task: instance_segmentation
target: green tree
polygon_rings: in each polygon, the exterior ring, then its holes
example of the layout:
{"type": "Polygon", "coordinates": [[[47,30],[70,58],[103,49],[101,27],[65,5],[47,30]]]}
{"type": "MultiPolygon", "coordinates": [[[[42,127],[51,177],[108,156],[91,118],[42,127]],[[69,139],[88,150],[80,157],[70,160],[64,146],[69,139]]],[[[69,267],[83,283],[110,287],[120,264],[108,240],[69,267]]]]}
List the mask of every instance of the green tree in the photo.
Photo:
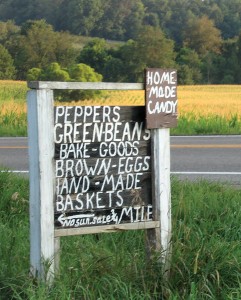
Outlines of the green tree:
{"type": "Polygon", "coordinates": [[[188,27],[185,33],[186,37],[185,38],[185,42],[186,46],[190,48],[195,50],[198,54],[204,57],[210,52],[215,53],[220,53],[220,48],[222,44],[222,40],[220,30],[219,30],[215,27],[214,22],[207,17],[208,16],[203,16],[203,17],[196,19],[191,20],[188,25],[188,27]]]}
{"type": "Polygon", "coordinates": [[[148,26],[143,26],[135,40],[130,40],[119,47],[119,49],[110,51],[108,56],[110,56],[105,65],[104,72],[104,78],[109,81],[136,82],[143,82],[144,69],[148,67],[161,67],[166,68],[171,67],[175,67],[175,61],[174,42],[171,40],[166,38],[165,34],[157,27],[148,26]]]}
{"type": "Polygon", "coordinates": [[[67,32],[55,32],[55,49],[54,49],[56,61],[60,63],[65,68],[76,63],[79,52],[79,50],[74,46],[75,44],[75,37],[71,35],[67,32]]]}
{"type": "Polygon", "coordinates": [[[232,84],[239,84],[241,81],[241,53],[240,48],[241,44],[240,42],[241,36],[238,38],[226,40],[223,42],[221,55],[220,55],[213,60],[212,80],[213,83],[232,84]]]}
{"type": "Polygon", "coordinates": [[[55,34],[51,25],[47,24],[43,19],[38,21],[29,21],[23,25],[21,31],[21,35],[12,41],[10,50],[14,56],[15,64],[18,71],[18,79],[24,79],[28,70],[32,68],[43,68],[47,66],[52,62],[56,61],[55,52],[55,34]]]}
{"type": "MultiPolygon", "coordinates": [[[[68,69],[63,69],[59,64],[55,62],[50,64],[49,66],[42,69],[38,68],[33,68],[28,71],[27,76],[27,80],[31,81],[35,80],[56,81],[66,81],[87,82],[98,82],[102,81],[102,75],[98,73],[91,67],[85,64],[76,64],[68,69]]],[[[87,99],[93,98],[101,95],[101,91],[87,90],[72,90],[68,91],[55,91],[55,98],[61,101],[69,101],[87,99]]]]}
{"type": "Polygon", "coordinates": [[[131,38],[135,38],[143,24],[145,13],[145,8],[141,0],[108,0],[104,0],[102,6],[104,9],[104,13],[100,19],[98,20],[96,28],[92,31],[93,35],[102,37],[114,40],[126,40],[131,38]]]}
{"type": "Polygon", "coordinates": [[[194,50],[187,48],[181,48],[178,52],[177,56],[176,61],[178,65],[177,70],[178,68],[178,82],[181,84],[190,84],[201,83],[202,79],[202,74],[201,72],[202,64],[201,60],[198,55],[194,50]]]}
{"type": "Polygon", "coordinates": [[[146,67],[173,67],[175,64],[174,41],[167,38],[164,33],[160,28],[151,26],[144,26],[139,33],[135,41],[136,43],[136,51],[135,56],[144,61],[146,67]]]}
{"type": "Polygon", "coordinates": [[[236,68],[238,65],[237,80],[236,82],[240,84],[241,80],[241,32],[240,34],[237,41],[237,63],[236,68]]]}
{"type": "Polygon", "coordinates": [[[96,72],[95,71],[94,69],[87,65],[82,63],[75,65],[69,69],[69,73],[72,80],[72,81],[89,82],[97,82],[102,81],[102,75],[96,72]]]}
{"type": "Polygon", "coordinates": [[[164,19],[163,24],[164,22],[163,27],[165,31],[169,38],[173,39],[179,47],[181,47],[183,43],[185,30],[187,28],[189,20],[193,18],[195,14],[192,11],[189,7],[189,3],[193,3],[195,1],[185,1],[181,0],[183,1],[171,1],[171,7],[168,2],[167,11],[165,15],[161,14],[164,19]]]}
{"type": "Polygon", "coordinates": [[[6,79],[14,79],[15,75],[15,68],[13,64],[13,60],[7,49],[4,46],[0,45],[0,78],[1,80],[6,79]]]}
{"type": "Polygon", "coordinates": [[[238,36],[241,30],[241,1],[239,0],[228,0],[230,1],[222,0],[216,1],[218,0],[215,1],[222,13],[222,20],[217,24],[222,33],[222,38],[227,39],[233,38],[238,36]]]}
{"type": "Polygon", "coordinates": [[[61,68],[59,64],[55,62],[56,63],[51,63],[50,66],[48,66],[45,70],[43,74],[42,72],[41,78],[42,80],[53,81],[62,81],[62,82],[66,81],[70,81],[70,77],[68,71],[65,70],[61,68]]]}
{"type": "Polygon", "coordinates": [[[185,32],[190,20],[194,20],[206,16],[213,21],[215,25],[221,32],[223,38],[228,39],[233,38],[238,36],[241,30],[241,0],[160,0],[55,0],[2,0],[0,3],[0,20],[5,21],[10,20],[14,20],[17,25],[21,25],[25,22],[30,19],[34,20],[45,19],[48,23],[53,25],[55,30],[67,30],[75,34],[103,37],[107,39],[117,39],[126,40],[131,38],[135,39],[139,28],[144,24],[159,27],[166,33],[168,37],[174,40],[180,48],[183,42],[185,32]]]}
{"type": "Polygon", "coordinates": [[[27,73],[26,79],[28,80],[26,81],[36,81],[41,80],[42,76],[42,69],[38,68],[31,68],[33,69],[29,69],[27,73]]]}
{"type": "MultiPolygon", "coordinates": [[[[145,7],[145,21],[148,21],[149,17],[155,15],[158,17],[158,22],[159,20],[160,27],[164,29],[166,21],[170,18],[171,14],[171,10],[170,5],[171,7],[171,1],[169,0],[142,0],[143,3],[145,7]]],[[[146,25],[156,26],[150,22],[151,23],[146,23],[146,25]]]]}
{"type": "Polygon", "coordinates": [[[127,75],[123,73],[125,68],[123,67],[124,63],[123,62],[120,58],[116,57],[110,56],[104,67],[103,73],[102,73],[104,77],[104,80],[108,82],[120,82],[127,81],[129,80],[129,76],[125,76],[127,75]]]}
{"type": "Polygon", "coordinates": [[[213,68],[213,60],[220,52],[222,41],[220,30],[215,27],[214,22],[206,16],[200,17],[202,18],[190,20],[188,28],[185,33],[186,35],[185,44],[190,48],[194,50],[199,54],[203,61],[205,73],[206,73],[204,77],[206,83],[212,83],[211,79],[213,75],[212,76],[213,68]]]}
{"type": "Polygon", "coordinates": [[[36,0],[10,0],[6,1],[1,1],[4,2],[0,4],[1,6],[1,10],[0,15],[2,20],[8,20],[12,19],[13,20],[19,25],[29,19],[33,19],[34,15],[33,17],[34,8],[36,0]]]}
{"type": "Polygon", "coordinates": [[[145,8],[141,0],[131,0],[133,1],[125,0],[120,1],[118,0],[64,0],[60,6],[59,13],[60,11],[59,28],[66,30],[69,30],[73,33],[80,35],[91,35],[110,39],[123,40],[135,37],[139,29],[142,25],[145,14],[145,8]]]}
{"type": "Polygon", "coordinates": [[[18,71],[17,76],[20,79],[25,79],[28,70],[34,68],[46,68],[50,64],[57,61],[60,65],[67,66],[74,63],[76,58],[77,54],[72,45],[70,37],[68,34],[55,32],[54,31],[52,26],[48,24],[43,20],[39,20],[37,21],[29,21],[24,24],[21,29],[21,33],[22,34],[11,40],[9,50],[13,56],[15,61],[15,65],[18,71]]]}
{"type": "Polygon", "coordinates": [[[134,40],[129,40],[121,46],[114,54],[115,61],[115,65],[113,66],[109,65],[106,65],[106,71],[112,70],[114,66],[115,67],[115,73],[111,75],[119,79],[118,81],[125,82],[134,82],[137,80],[137,76],[136,71],[139,65],[139,60],[137,60],[134,54],[135,54],[136,48],[136,44],[134,40]]]}
{"type": "Polygon", "coordinates": [[[107,62],[110,58],[110,55],[108,54],[107,45],[104,39],[96,38],[87,43],[85,47],[84,45],[77,60],[81,63],[87,64],[96,70],[96,72],[103,73],[105,66],[107,62]]]}
{"type": "MultiPolygon", "coordinates": [[[[87,65],[82,63],[75,65],[71,68],[70,67],[69,72],[71,79],[71,81],[84,82],[98,82],[102,81],[102,75],[96,72],[95,71],[94,69],[87,65]]],[[[101,95],[101,91],[95,90],[74,90],[69,92],[69,99],[74,100],[89,99],[97,97],[101,95]]]]}
{"type": "Polygon", "coordinates": [[[126,45],[121,49],[122,53],[123,63],[125,63],[126,71],[130,72],[132,75],[130,79],[136,81],[143,81],[143,73],[144,69],[148,67],[150,68],[154,67],[159,68],[167,68],[175,66],[175,61],[174,42],[166,37],[162,30],[157,27],[148,26],[144,26],[138,35],[136,40],[126,45]]]}
{"type": "Polygon", "coordinates": [[[55,26],[57,23],[58,12],[58,8],[63,0],[40,0],[42,1],[36,0],[2,0],[0,3],[0,20],[15,20],[16,24],[21,25],[28,20],[34,20],[45,19],[49,23],[55,26]]]}
{"type": "Polygon", "coordinates": [[[105,1],[99,0],[63,0],[60,6],[59,10],[60,14],[58,27],[63,30],[68,30],[72,33],[79,35],[90,35],[96,26],[96,24],[103,14],[104,13],[105,1]]]}
{"type": "Polygon", "coordinates": [[[12,21],[10,20],[6,22],[0,22],[0,44],[4,45],[6,47],[10,38],[17,35],[20,31],[20,27],[15,25],[16,24],[12,21]]]}
{"type": "Polygon", "coordinates": [[[69,81],[71,80],[69,74],[67,70],[62,69],[60,65],[59,64],[55,62],[56,63],[52,63],[47,67],[43,69],[37,68],[33,68],[29,70],[28,71],[27,76],[27,80],[30,81],[42,80],[45,81],[69,81]]]}

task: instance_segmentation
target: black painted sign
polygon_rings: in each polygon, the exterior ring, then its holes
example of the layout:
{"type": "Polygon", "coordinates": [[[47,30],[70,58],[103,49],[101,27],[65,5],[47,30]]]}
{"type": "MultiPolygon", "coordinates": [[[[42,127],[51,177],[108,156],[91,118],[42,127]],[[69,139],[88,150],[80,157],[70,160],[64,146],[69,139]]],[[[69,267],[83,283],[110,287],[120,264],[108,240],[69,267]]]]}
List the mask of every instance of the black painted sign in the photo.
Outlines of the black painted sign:
{"type": "Polygon", "coordinates": [[[160,128],[168,128],[175,127],[177,124],[177,74],[176,70],[170,69],[158,69],[150,68],[146,70],[146,90],[145,88],[146,96],[146,122],[147,128],[151,129],[160,128]]]}
{"type": "Polygon", "coordinates": [[[54,205],[55,209],[55,228],[72,228],[101,225],[131,223],[152,221],[151,179],[150,130],[146,129],[144,107],[94,106],[57,106],[55,110],[55,124],[54,128],[55,150],[55,161],[56,193],[54,205]]]}

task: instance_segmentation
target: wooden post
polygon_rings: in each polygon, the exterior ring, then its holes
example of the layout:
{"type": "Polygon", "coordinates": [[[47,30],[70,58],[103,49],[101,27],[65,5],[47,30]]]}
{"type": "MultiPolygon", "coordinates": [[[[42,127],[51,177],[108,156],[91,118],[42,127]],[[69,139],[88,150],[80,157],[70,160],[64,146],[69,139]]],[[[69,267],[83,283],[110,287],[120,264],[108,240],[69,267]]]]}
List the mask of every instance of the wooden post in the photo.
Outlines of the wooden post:
{"type": "Polygon", "coordinates": [[[173,69],[149,68],[146,71],[145,91],[146,101],[146,127],[152,130],[152,180],[153,184],[152,189],[154,220],[160,222],[160,232],[157,229],[151,230],[147,233],[148,243],[148,251],[150,256],[154,250],[157,254],[163,266],[163,271],[166,276],[168,273],[171,256],[171,198],[170,175],[170,128],[177,126],[177,106],[178,102],[177,95],[177,71],[173,69]]]}
{"type": "MultiPolygon", "coordinates": [[[[170,119],[169,117],[160,123],[158,118],[154,118],[154,124],[151,122],[152,140],[152,179],[153,185],[152,189],[153,199],[152,198],[154,220],[148,218],[148,222],[137,222],[133,221],[129,223],[104,225],[94,228],[66,228],[54,228],[55,224],[54,213],[55,190],[54,153],[55,149],[54,138],[54,124],[53,89],[116,89],[142,89],[143,85],[137,84],[121,84],[103,83],[99,84],[81,83],[62,83],[36,82],[28,85],[35,90],[28,91],[28,124],[29,146],[30,178],[30,252],[31,272],[34,277],[46,280],[51,283],[55,272],[58,268],[60,242],[59,237],[66,235],[116,231],[118,230],[141,229],[147,229],[149,254],[156,252],[159,256],[159,260],[163,265],[163,271],[166,275],[170,263],[171,236],[171,203],[170,180],[170,132],[169,128],[162,128],[176,124],[176,110],[177,100],[166,104],[154,105],[159,109],[169,109],[170,104],[174,111],[170,119]]],[[[153,115],[153,102],[151,99],[148,106],[150,115],[153,115]]],[[[175,78],[171,75],[169,84],[174,85],[175,78]]],[[[147,216],[151,215],[151,205],[149,205],[150,210],[147,216]]],[[[127,216],[130,213],[125,210],[127,216]]]]}
{"type": "Polygon", "coordinates": [[[53,206],[54,192],[54,175],[53,160],[54,154],[53,121],[53,90],[42,89],[44,90],[32,90],[28,92],[28,126],[29,148],[30,178],[30,254],[31,272],[33,276],[51,282],[54,272],[54,255],[57,249],[54,249],[54,210],[53,206]]]}
{"type": "Polygon", "coordinates": [[[169,267],[171,252],[171,198],[170,175],[170,128],[164,128],[162,129],[152,129],[152,170],[153,186],[152,190],[153,196],[153,212],[155,220],[160,222],[160,228],[154,229],[147,230],[148,245],[148,255],[157,254],[159,259],[163,266],[163,273],[167,272],[169,267]]]}

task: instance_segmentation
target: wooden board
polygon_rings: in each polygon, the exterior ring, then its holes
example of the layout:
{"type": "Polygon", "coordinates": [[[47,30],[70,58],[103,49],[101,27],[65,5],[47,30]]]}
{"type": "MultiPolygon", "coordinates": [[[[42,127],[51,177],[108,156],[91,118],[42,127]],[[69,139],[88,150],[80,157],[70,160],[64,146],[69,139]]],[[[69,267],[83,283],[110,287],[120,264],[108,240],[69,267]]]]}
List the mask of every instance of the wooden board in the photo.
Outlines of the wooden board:
{"type": "MultiPolygon", "coordinates": [[[[63,177],[78,177],[87,175],[88,176],[94,176],[95,174],[98,176],[104,175],[119,174],[145,172],[150,171],[151,167],[151,159],[150,155],[144,154],[136,156],[110,157],[108,152],[106,152],[106,157],[97,158],[93,157],[85,159],[73,159],[73,157],[70,159],[56,159],[55,162],[56,178],[63,177]]],[[[131,155],[136,153],[130,149],[131,155]]]]}
{"type": "Polygon", "coordinates": [[[55,108],[54,118],[55,122],[55,159],[56,195],[54,203],[55,211],[55,228],[69,228],[98,226],[118,224],[122,223],[149,222],[153,221],[152,216],[151,189],[151,133],[145,126],[145,108],[141,107],[97,106],[93,107],[89,106],[84,107],[76,106],[61,106],[55,108]]]}
{"type": "Polygon", "coordinates": [[[123,202],[127,207],[132,206],[145,206],[153,204],[150,197],[151,193],[151,189],[150,182],[148,182],[140,189],[135,190],[133,189],[129,190],[107,191],[102,192],[100,191],[94,191],[85,193],[58,195],[54,205],[55,214],[59,214],[63,212],[68,212],[70,211],[75,213],[79,211],[85,212],[91,210],[101,210],[106,209],[117,208],[123,206],[123,202]]]}
{"type": "Polygon", "coordinates": [[[28,91],[28,128],[30,179],[30,254],[31,274],[35,277],[37,276],[51,281],[53,276],[54,268],[53,255],[54,257],[54,209],[52,204],[54,196],[54,173],[53,160],[54,152],[53,129],[53,91],[48,90],[28,91]],[[42,263],[47,261],[52,262],[47,269],[42,263]]]}
{"type": "Polygon", "coordinates": [[[54,119],[55,123],[77,123],[81,122],[90,123],[127,122],[137,121],[141,122],[145,121],[145,110],[143,106],[134,106],[136,107],[130,106],[55,106],[54,109],[54,119]]]}
{"type": "Polygon", "coordinates": [[[176,127],[177,125],[177,86],[177,74],[176,70],[170,69],[164,69],[150,68],[146,70],[146,120],[148,129],[167,128],[176,127]]]}
{"type": "MultiPolygon", "coordinates": [[[[162,274],[166,275],[166,265],[170,262],[171,236],[170,151],[170,137],[168,129],[148,130],[145,126],[145,107],[89,107],[83,108],[77,107],[63,107],[53,109],[53,89],[99,89],[114,90],[143,89],[143,84],[84,83],[42,82],[32,82],[27,85],[38,90],[28,92],[30,167],[30,240],[31,272],[34,277],[45,279],[51,284],[54,272],[58,270],[61,236],[143,229],[147,229],[147,245],[148,253],[159,252],[161,262],[164,267],[162,274]],[[46,271],[46,261],[50,263],[46,271]],[[152,204],[152,195],[154,199],[152,204]]],[[[155,126],[161,125],[156,121],[155,126]]]]}
{"type": "Polygon", "coordinates": [[[130,223],[114,225],[106,225],[91,227],[70,228],[60,229],[56,229],[55,232],[55,237],[68,236],[77,235],[92,234],[103,233],[118,232],[130,230],[143,230],[159,228],[160,230],[160,225],[159,221],[149,221],[151,222],[146,222],[130,223]]]}
{"type": "MultiPolygon", "coordinates": [[[[96,157],[103,158],[110,158],[114,159],[116,157],[126,157],[149,156],[151,153],[151,142],[143,141],[134,141],[132,142],[126,141],[124,142],[107,142],[85,143],[69,143],[55,144],[55,154],[54,158],[57,160],[68,159],[81,159],[98,158],[96,157]]],[[[89,161],[90,165],[92,163],[89,161]]]]}
{"type": "Polygon", "coordinates": [[[32,81],[28,82],[28,87],[32,89],[51,89],[58,90],[58,89],[62,90],[66,89],[83,90],[141,90],[145,89],[143,83],[121,83],[99,82],[64,82],[44,81],[32,81]]]}
{"type": "Polygon", "coordinates": [[[128,223],[148,222],[152,221],[152,204],[147,206],[130,206],[126,207],[124,206],[120,208],[110,209],[94,210],[82,212],[78,211],[79,212],[67,212],[55,214],[55,227],[63,227],[68,228],[95,226],[119,224],[128,223]]]}
{"type": "Polygon", "coordinates": [[[56,190],[57,194],[61,195],[77,193],[83,193],[95,191],[95,192],[99,191],[103,192],[108,191],[126,190],[141,189],[145,182],[150,178],[151,174],[146,172],[141,173],[135,173],[119,174],[115,175],[113,174],[109,174],[102,176],[89,176],[87,175],[78,177],[74,177],[68,178],[70,177],[58,178],[56,180],[56,190]]]}

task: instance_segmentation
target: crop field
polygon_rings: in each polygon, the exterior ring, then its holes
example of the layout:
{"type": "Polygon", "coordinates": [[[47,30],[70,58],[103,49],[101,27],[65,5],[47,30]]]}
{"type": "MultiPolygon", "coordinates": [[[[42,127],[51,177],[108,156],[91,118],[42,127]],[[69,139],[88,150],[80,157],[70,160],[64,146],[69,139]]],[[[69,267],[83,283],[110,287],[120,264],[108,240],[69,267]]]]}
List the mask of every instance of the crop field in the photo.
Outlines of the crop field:
{"type": "MultiPolygon", "coordinates": [[[[178,86],[178,110],[179,118],[177,128],[172,129],[172,134],[177,135],[188,134],[186,135],[197,134],[241,134],[241,86],[237,85],[210,85],[196,86],[192,86],[178,86]]],[[[27,134],[27,123],[26,118],[27,110],[26,99],[27,87],[26,82],[16,81],[0,81],[0,136],[18,136],[27,134]]],[[[144,105],[144,91],[104,91],[101,96],[93,100],[87,100],[67,102],[56,102],[56,105],[118,105],[135,106],[144,105]]]]}
{"type": "MultiPolygon", "coordinates": [[[[180,116],[187,115],[191,115],[194,117],[217,115],[221,117],[229,118],[232,115],[236,114],[241,116],[241,86],[236,85],[208,85],[198,86],[192,85],[194,86],[178,86],[178,108],[180,116]]],[[[145,98],[144,97],[144,91],[114,91],[109,95],[105,95],[104,99],[86,100],[82,102],[85,105],[101,105],[111,105],[131,105],[144,105],[145,98]]]]}
{"type": "Polygon", "coordinates": [[[27,132],[27,112],[26,97],[27,89],[26,82],[20,81],[14,81],[2,80],[0,83],[0,136],[26,136],[27,132]]]}

